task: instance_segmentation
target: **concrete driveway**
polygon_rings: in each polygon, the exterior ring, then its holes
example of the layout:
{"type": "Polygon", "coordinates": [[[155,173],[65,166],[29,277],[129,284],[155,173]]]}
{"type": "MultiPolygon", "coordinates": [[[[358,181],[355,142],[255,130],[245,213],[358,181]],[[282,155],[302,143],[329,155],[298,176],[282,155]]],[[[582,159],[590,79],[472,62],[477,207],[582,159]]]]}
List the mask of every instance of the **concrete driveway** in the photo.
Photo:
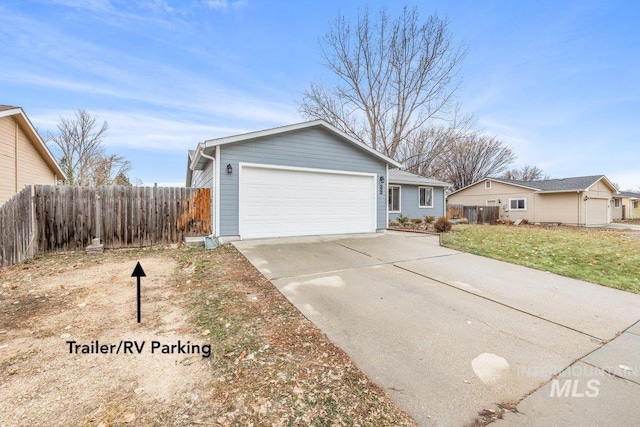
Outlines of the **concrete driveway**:
{"type": "Polygon", "coordinates": [[[349,354],[362,370],[381,386],[422,425],[463,425],[472,422],[483,409],[499,410],[497,402],[519,402],[517,414],[507,414],[501,425],[637,425],[640,413],[640,296],[440,247],[437,237],[391,232],[387,234],[276,239],[236,242],[235,246],[308,318],[349,354]]]}

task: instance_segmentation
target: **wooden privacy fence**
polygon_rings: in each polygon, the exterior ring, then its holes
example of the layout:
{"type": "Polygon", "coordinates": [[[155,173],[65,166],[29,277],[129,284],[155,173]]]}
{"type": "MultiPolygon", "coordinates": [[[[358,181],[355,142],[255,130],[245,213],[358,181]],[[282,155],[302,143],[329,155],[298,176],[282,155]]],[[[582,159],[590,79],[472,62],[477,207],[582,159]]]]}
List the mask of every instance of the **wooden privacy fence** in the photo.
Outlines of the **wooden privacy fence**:
{"type": "Polygon", "coordinates": [[[0,268],[17,263],[32,257],[37,253],[37,245],[35,239],[35,235],[34,212],[32,208],[32,188],[25,188],[6,202],[0,206],[0,268]]]}
{"type": "Polygon", "coordinates": [[[91,244],[92,238],[99,237],[106,248],[141,247],[182,242],[186,236],[211,234],[211,190],[206,188],[142,187],[119,186],[85,187],[57,186],[35,186],[26,188],[0,207],[0,266],[8,266],[33,256],[37,253],[80,250],[91,244]]]}
{"type": "Polygon", "coordinates": [[[499,206],[469,206],[448,204],[447,207],[447,218],[452,219],[457,219],[466,218],[470,224],[496,224],[499,218],[499,206]]]}

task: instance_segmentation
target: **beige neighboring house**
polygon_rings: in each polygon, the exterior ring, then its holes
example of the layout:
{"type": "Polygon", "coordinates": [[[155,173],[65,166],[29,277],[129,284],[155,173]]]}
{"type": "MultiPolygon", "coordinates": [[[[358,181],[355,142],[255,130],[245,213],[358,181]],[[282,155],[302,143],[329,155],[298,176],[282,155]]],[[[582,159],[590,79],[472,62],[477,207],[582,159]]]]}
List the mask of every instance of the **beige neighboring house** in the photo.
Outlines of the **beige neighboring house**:
{"type": "Polygon", "coordinates": [[[619,220],[636,219],[640,218],[640,193],[634,192],[621,191],[616,195],[614,197],[614,202],[612,208],[614,212],[613,220],[619,220]]]}
{"type": "Polygon", "coordinates": [[[596,226],[610,223],[614,214],[612,210],[613,198],[618,192],[612,182],[603,175],[588,176],[534,181],[519,181],[496,178],[486,178],[450,194],[447,199],[447,204],[500,206],[500,219],[514,221],[518,219],[525,219],[532,223],[558,223],[583,226],[596,226]]]}
{"type": "Polygon", "coordinates": [[[56,185],[59,180],[65,180],[66,176],[51,154],[24,112],[20,107],[0,105],[0,205],[6,201],[21,190],[28,184],[56,185]]]}

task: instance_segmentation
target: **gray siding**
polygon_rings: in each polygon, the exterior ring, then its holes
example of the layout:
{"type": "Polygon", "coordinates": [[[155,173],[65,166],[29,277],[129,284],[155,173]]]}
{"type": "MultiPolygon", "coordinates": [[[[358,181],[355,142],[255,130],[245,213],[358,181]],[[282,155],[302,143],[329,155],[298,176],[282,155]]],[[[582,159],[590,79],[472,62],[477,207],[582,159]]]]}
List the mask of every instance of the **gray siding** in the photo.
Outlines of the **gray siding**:
{"type": "MultiPolygon", "coordinates": [[[[434,216],[436,219],[445,215],[444,208],[444,187],[432,187],[434,198],[433,208],[419,208],[419,197],[418,186],[414,185],[401,184],[396,184],[390,183],[390,185],[400,185],[401,203],[401,214],[407,217],[411,219],[418,218],[424,219],[425,216],[434,216]]],[[[389,219],[392,220],[397,218],[400,214],[396,213],[389,213],[389,219]]]]}
{"type": "MultiPolygon", "coordinates": [[[[322,129],[316,128],[309,128],[244,142],[220,146],[220,236],[238,236],[238,218],[239,163],[254,163],[284,166],[339,170],[355,172],[374,173],[378,176],[375,182],[379,185],[379,176],[386,176],[386,164],[381,160],[322,129]],[[229,163],[233,168],[233,174],[228,174],[226,168],[229,163]]],[[[385,184],[382,195],[377,193],[377,229],[386,229],[386,215],[387,189],[385,184]]]]}
{"type": "Polygon", "coordinates": [[[192,182],[191,187],[196,188],[212,188],[213,184],[212,170],[213,166],[213,162],[210,160],[204,170],[194,170],[192,173],[192,182]]]}

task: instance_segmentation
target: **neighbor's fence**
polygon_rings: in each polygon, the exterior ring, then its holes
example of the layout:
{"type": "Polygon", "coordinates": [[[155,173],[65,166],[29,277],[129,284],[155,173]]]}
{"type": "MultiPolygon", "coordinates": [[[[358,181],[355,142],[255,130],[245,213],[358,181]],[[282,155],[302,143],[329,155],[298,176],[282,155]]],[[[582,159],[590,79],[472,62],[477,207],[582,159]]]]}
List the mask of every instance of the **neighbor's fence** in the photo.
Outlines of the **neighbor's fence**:
{"type": "Polygon", "coordinates": [[[37,253],[37,246],[35,240],[34,212],[32,208],[32,188],[28,186],[0,206],[0,267],[8,266],[22,261],[32,257],[37,253]]]}
{"type": "Polygon", "coordinates": [[[37,253],[80,250],[91,244],[93,237],[99,237],[106,248],[141,247],[180,242],[185,236],[211,234],[211,190],[207,188],[139,187],[120,186],[84,187],[60,186],[35,186],[26,188],[0,207],[0,266],[8,266],[33,256],[37,253]]]}
{"type": "Polygon", "coordinates": [[[466,218],[470,224],[496,224],[499,218],[499,206],[473,206],[455,205],[449,204],[447,207],[447,219],[457,219],[466,218]]]}

